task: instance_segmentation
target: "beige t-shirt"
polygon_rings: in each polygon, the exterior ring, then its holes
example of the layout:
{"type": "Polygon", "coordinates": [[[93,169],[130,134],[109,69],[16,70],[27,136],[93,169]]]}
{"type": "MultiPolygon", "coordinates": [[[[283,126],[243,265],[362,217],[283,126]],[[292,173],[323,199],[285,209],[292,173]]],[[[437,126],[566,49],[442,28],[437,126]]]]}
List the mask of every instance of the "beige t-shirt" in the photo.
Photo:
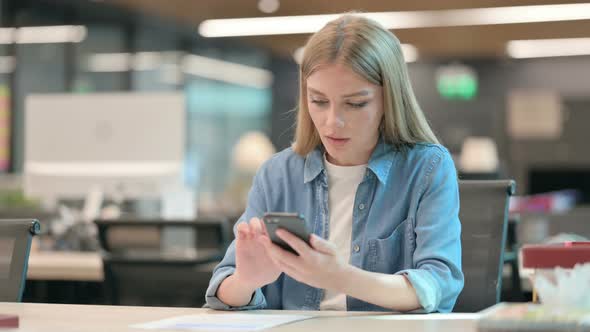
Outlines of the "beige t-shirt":
{"type": "MultiPolygon", "coordinates": [[[[349,166],[339,166],[329,163],[324,154],[324,163],[328,177],[329,199],[329,241],[336,245],[339,254],[348,261],[350,257],[351,247],[353,209],[357,189],[365,174],[367,165],[349,166]]],[[[347,310],[346,301],[346,294],[325,290],[323,299],[320,304],[320,310],[347,310]]]]}

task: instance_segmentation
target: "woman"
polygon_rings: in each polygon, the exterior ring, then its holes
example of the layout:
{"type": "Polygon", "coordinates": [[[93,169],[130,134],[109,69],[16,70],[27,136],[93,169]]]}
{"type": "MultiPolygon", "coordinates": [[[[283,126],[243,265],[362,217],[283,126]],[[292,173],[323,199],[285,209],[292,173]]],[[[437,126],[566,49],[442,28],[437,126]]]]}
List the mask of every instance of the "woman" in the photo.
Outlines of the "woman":
{"type": "Polygon", "coordinates": [[[399,42],[394,35],[373,21],[359,16],[345,15],[326,25],[308,40],[300,68],[300,92],[297,125],[293,146],[275,155],[261,167],[254,179],[245,211],[236,227],[236,239],[214,271],[206,296],[208,306],[216,309],[375,310],[450,312],[462,287],[458,183],[454,164],[447,150],[439,145],[413,94],[399,42]],[[270,242],[260,218],[266,212],[295,212],[304,214],[309,229],[313,230],[309,245],[286,231],[276,233],[299,254],[293,254],[270,242]]]}

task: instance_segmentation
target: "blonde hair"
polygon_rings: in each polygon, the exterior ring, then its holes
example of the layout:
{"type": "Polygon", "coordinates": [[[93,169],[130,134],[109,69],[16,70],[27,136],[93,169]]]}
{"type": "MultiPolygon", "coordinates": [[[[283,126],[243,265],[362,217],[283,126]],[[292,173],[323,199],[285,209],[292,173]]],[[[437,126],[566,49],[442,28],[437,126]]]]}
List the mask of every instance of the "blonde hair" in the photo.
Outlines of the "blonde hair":
{"type": "Polygon", "coordinates": [[[409,148],[416,143],[439,143],[429,125],[414,95],[399,41],[393,34],[374,21],[358,15],[346,14],[330,22],[319,31],[310,37],[305,47],[303,58],[299,70],[300,86],[297,121],[293,146],[294,151],[303,157],[321,144],[319,135],[311,119],[307,105],[307,78],[322,65],[340,63],[348,66],[356,73],[371,83],[382,86],[384,115],[380,128],[381,134],[385,142],[401,149],[409,148]]]}

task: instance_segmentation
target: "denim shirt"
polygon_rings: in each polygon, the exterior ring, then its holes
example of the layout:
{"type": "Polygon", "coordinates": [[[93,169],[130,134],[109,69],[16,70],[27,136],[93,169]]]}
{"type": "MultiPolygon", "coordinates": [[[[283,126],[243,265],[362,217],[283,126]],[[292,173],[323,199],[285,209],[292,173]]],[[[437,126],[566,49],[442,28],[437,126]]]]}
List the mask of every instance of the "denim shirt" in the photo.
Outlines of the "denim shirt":
{"type": "MultiPolygon", "coordinates": [[[[420,143],[404,152],[380,141],[376,147],[369,161],[365,176],[356,191],[353,215],[350,264],[367,271],[389,274],[402,274],[406,276],[414,288],[424,312],[451,312],[464,283],[461,267],[461,255],[458,182],[454,163],[448,151],[440,145],[420,143]]],[[[253,217],[260,217],[266,212],[294,212],[303,214],[310,230],[324,238],[329,238],[328,179],[323,162],[323,150],[319,147],[303,158],[289,148],[276,154],[261,166],[255,177],[249,194],[247,207],[238,222],[244,222],[253,217]]],[[[230,307],[219,300],[215,294],[221,282],[235,271],[235,240],[228,249],[224,258],[215,268],[206,293],[207,306],[214,309],[231,310],[263,309],[318,310],[324,291],[299,282],[284,273],[274,282],[256,290],[249,304],[242,307],[230,307]]],[[[392,311],[387,309],[347,296],[347,311],[392,311]]]]}

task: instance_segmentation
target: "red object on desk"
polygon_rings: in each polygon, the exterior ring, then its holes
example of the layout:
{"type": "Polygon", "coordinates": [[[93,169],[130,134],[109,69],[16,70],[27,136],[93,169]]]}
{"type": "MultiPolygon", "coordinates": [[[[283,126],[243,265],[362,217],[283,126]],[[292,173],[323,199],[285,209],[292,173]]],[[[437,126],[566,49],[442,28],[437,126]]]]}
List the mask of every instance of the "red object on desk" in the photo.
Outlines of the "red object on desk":
{"type": "Polygon", "coordinates": [[[15,315],[8,315],[0,314],[0,328],[18,328],[19,326],[19,317],[15,315]]]}
{"type": "Polygon", "coordinates": [[[590,242],[564,242],[566,243],[541,245],[525,245],[522,249],[523,267],[528,268],[553,268],[557,267],[568,268],[572,268],[577,264],[590,262],[590,242]]]}

